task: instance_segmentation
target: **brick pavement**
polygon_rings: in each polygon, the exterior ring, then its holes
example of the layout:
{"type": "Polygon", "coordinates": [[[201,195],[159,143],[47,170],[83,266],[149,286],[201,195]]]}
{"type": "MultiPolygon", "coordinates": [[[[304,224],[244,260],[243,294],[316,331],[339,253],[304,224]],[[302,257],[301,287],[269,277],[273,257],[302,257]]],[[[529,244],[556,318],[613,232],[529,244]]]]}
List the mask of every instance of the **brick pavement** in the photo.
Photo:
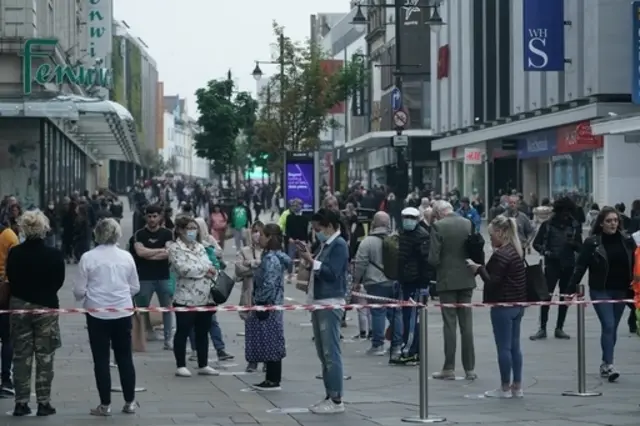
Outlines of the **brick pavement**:
{"type": "MultiPolygon", "coordinates": [[[[307,314],[300,312],[286,313],[286,331],[288,355],[284,362],[283,391],[260,394],[246,391],[247,385],[261,380],[261,374],[231,375],[243,370],[243,339],[235,335],[244,328],[236,313],[221,313],[219,317],[229,351],[237,355],[238,361],[221,370],[227,376],[176,378],[172,353],[162,350],[160,342],[151,342],[147,353],[134,355],[139,385],[148,390],[137,394],[141,407],[135,416],[119,414],[121,394],[114,393],[114,416],[108,419],[91,417],[87,411],[98,403],[84,321],[81,315],[66,315],[61,320],[63,347],[57,352],[53,402],[59,414],[46,419],[5,417],[3,425],[90,425],[116,422],[120,425],[163,426],[179,424],[192,425],[259,425],[274,426],[305,425],[393,426],[402,424],[399,419],[417,412],[417,367],[389,367],[383,357],[369,357],[364,354],[366,343],[347,340],[343,346],[346,373],[354,377],[345,382],[346,414],[325,417],[299,412],[322,396],[322,383],[314,378],[320,369],[310,337],[307,314]],[[290,409],[299,413],[283,414],[271,412],[277,408],[290,409]]],[[[475,316],[475,336],[478,380],[471,382],[462,380],[449,382],[429,381],[432,413],[447,417],[448,424],[477,425],[519,424],[523,426],[622,425],[638,425],[640,395],[639,338],[628,334],[625,323],[621,324],[617,352],[617,365],[622,374],[618,384],[603,383],[597,374],[599,363],[599,327],[592,309],[588,307],[587,355],[588,387],[604,392],[600,397],[585,399],[560,396],[563,390],[575,389],[576,342],[555,340],[532,342],[523,337],[525,396],[524,400],[493,400],[481,398],[482,393],[499,385],[492,334],[487,309],[477,309],[475,316]]],[[[440,313],[434,310],[429,313],[429,371],[438,371],[443,361],[440,313]]],[[[60,293],[62,306],[73,306],[70,283],[76,268],[71,265],[68,269],[69,279],[60,293]]],[[[535,331],[538,311],[529,308],[524,319],[523,334],[535,331]]],[[[565,331],[575,336],[575,308],[571,308],[565,331]]],[[[303,295],[288,285],[286,295],[291,301],[304,301],[303,295]]],[[[0,413],[12,409],[12,400],[0,400],[0,413]]],[[[356,335],[356,321],[350,321],[344,336],[356,335]]],[[[118,385],[117,370],[112,368],[114,385],[118,385]]],[[[228,248],[227,259],[231,260],[233,255],[228,248]]],[[[555,307],[550,318],[555,321],[555,307]]]]}

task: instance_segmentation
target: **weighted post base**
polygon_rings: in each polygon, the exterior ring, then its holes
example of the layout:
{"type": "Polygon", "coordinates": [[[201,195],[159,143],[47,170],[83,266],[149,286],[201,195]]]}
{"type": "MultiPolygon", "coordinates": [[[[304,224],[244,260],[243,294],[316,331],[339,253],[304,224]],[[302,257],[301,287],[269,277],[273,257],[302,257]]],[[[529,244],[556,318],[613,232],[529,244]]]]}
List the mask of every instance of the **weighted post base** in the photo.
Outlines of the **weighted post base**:
{"type": "Polygon", "coordinates": [[[429,416],[425,418],[422,418],[418,416],[414,416],[416,417],[410,417],[402,418],[401,421],[407,423],[424,424],[428,424],[441,423],[446,422],[446,418],[442,417],[433,416],[429,416]]]}
{"type": "Polygon", "coordinates": [[[601,392],[593,391],[587,391],[583,392],[575,391],[566,391],[562,393],[563,396],[584,397],[595,397],[600,396],[603,394],[601,392]]]}

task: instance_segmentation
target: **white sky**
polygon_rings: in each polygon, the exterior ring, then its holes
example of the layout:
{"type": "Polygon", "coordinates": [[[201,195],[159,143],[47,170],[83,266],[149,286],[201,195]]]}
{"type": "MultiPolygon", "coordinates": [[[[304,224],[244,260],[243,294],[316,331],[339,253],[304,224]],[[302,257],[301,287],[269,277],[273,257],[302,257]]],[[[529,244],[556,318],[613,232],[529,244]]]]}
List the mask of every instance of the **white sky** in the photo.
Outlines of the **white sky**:
{"type": "MultiPolygon", "coordinates": [[[[346,13],[349,9],[349,0],[238,0],[234,1],[216,0],[114,0],[114,19],[126,21],[134,35],[141,38],[149,47],[149,51],[157,62],[161,81],[165,84],[165,95],[179,95],[188,99],[188,113],[193,116],[197,115],[194,91],[205,85],[208,80],[223,78],[230,67],[239,90],[255,92],[256,84],[251,74],[255,60],[270,60],[274,39],[271,26],[274,19],[281,25],[285,26],[285,34],[295,40],[306,40],[310,33],[310,15],[317,13],[346,13]]],[[[276,71],[274,65],[260,65],[266,77],[276,71]]]]}

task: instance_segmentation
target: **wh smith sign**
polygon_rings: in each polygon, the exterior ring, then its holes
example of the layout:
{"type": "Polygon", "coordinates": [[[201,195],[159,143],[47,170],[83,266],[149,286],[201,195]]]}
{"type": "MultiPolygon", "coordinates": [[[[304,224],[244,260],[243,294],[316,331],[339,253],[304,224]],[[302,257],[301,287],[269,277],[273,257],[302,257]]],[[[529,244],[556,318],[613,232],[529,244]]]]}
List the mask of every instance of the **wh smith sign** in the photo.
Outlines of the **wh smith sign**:
{"type": "Polygon", "coordinates": [[[633,28],[632,37],[632,89],[631,91],[632,95],[632,100],[634,104],[640,104],[640,1],[634,1],[632,4],[632,24],[633,28]]]}
{"type": "Polygon", "coordinates": [[[560,0],[523,0],[523,37],[524,43],[523,47],[524,71],[563,71],[565,58],[564,49],[564,2],[560,0]]]}

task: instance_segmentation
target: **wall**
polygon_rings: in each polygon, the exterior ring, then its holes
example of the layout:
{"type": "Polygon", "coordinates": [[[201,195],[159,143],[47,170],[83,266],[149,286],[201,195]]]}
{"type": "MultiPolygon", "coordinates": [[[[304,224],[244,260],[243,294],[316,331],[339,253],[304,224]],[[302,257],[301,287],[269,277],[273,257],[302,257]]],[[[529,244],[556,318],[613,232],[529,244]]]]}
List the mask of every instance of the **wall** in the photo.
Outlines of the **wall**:
{"type": "Polygon", "coordinates": [[[624,202],[628,210],[633,200],[639,198],[638,193],[638,183],[640,180],[640,170],[637,166],[637,162],[640,157],[640,144],[624,142],[624,135],[606,135],[604,141],[604,193],[603,198],[606,203],[603,204],[612,206],[620,202],[624,202]]]}
{"type": "Polygon", "coordinates": [[[23,206],[39,205],[40,183],[39,175],[40,165],[39,120],[21,120],[1,119],[0,124],[0,194],[6,195],[10,194],[17,196],[23,206]]]}
{"type": "Polygon", "coordinates": [[[162,150],[164,147],[164,125],[165,127],[164,118],[164,82],[157,82],[155,113],[156,115],[156,130],[155,134],[156,142],[156,150],[162,150]]]}

